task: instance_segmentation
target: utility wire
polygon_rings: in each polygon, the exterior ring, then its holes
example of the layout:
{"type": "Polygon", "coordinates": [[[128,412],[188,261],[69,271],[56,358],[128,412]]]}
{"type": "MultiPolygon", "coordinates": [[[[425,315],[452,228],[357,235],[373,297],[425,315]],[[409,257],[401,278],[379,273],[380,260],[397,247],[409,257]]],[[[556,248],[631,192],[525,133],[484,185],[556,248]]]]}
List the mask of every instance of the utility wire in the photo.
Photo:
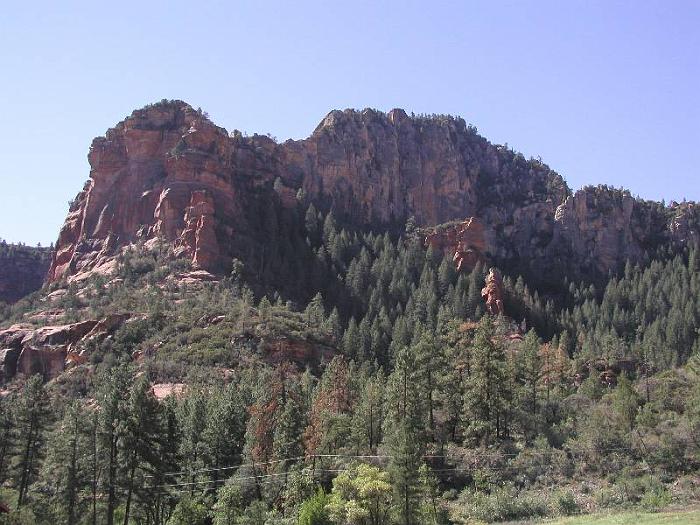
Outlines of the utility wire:
{"type": "MultiPolygon", "coordinates": [[[[324,458],[380,459],[391,459],[392,455],[364,455],[342,454],[316,454],[307,456],[300,456],[257,463],[250,463],[233,466],[210,469],[200,469],[196,471],[185,471],[177,473],[170,473],[166,475],[190,475],[197,473],[215,472],[224,470],[237,469],[246,466],[262,466],[303,459],[324,458]]],[[[274,478],[288,475],[288,472],[242,476],[232,476],[227,478],[170,484],[154,485],[150,488],[169,488],[185,486],[208,485],[225,482],[232,480],[242,481],[247,480],[257,480],[266,478],[274,478]]],[[[484,466],[474,465],[467,467],[456,467],[437,469],[431,469],[434,473],[457,472],[470,472],[475,470],[497,472],[501,471],[529,469],[538,465],[518,465],[484,466]]],[[[471,455],[467,458],[461,458],[445,455],[423,455],[423,459],[434,458],[450,458],[454,460],[458,460],[492,457],[516,457],[520,453],[480,453],[471,455]]],[[[586,452],[632,451],[630,447],[611,447],[600,449],[583,449],[579,452],[556,450],[579,456],[586,452]]],[[[350,469],[336,469],[314,468],[313,472],[344,472],[350,469]]],[[[536,452],[542,458],[545,452],[536,452]]],[[[271,479],[267,483],[275,481],[271,479]]]]}
{"type": "MultiPolygon", "coordinates": [[[[314,454],[274,460],[263,462],[242,463],[238,465],[214,468],[209,468],[199,469],[192,471],[185,471],[165,473],[159,476],[153,475],[148,475],[144,477],[148,478],[171,476],[180,476],[236,469],[244,467],[255,467],[314,458],[342,458],[365,459],[391,459],[392,455],[364,455],[342,454],[314,454]]],[[[490,453],[483,453],[471,454],[466,458],[460,458],[454,455],[423,455],[422,459],[443,459],[448,458],[457,460],[462,459],[485,458],[496,457],[494,458],[516,457],[522,454],[522,452],[514,453],[501,453],[494,452],[490,453]]],[[[580,449],[581,451],[596,452],[627,451],[632,451],[633,449],[629,447],[613,447],[602,449],[580,449]]],[[[553,449],[553,451],[559,451],[571,454],[580,454],[580,452],[568,451],[561,449],[553,449]]],[[[541,452],[536,452],[536,454],[544,454],[541,452]]]]}

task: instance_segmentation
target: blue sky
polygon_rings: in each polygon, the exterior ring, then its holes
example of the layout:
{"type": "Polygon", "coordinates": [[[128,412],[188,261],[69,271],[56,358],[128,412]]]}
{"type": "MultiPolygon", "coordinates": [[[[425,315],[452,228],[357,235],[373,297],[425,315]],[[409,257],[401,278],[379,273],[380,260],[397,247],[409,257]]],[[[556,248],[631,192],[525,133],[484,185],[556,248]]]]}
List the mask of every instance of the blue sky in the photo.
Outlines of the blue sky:
{"type": "Polygon", "coordinates": [[[91,139],[129,114],[133,109],[164,98],[178,98],[205,109],[217,124],[250,132],[270,133],[280,139],[306,137],[330,109],[351,107],[387,110],[398,106],[417,113],[449,113],[461,115],[492,142],[505,143],[529,156],[539,156],[564,176],[573,189],[592,182],[623,186],[644,198],[700,200],[699,170],[700,1],[603,1],[363,2],[307,1],[281,2],[153,2],[14,2],[4,3],[0,24],[0,96],[3,120],[0,130],[0,237],[13,241],[47,244],[55,240],[67,210],[67,202],[80,190],[89,173],[86,157],[91,139]]]}

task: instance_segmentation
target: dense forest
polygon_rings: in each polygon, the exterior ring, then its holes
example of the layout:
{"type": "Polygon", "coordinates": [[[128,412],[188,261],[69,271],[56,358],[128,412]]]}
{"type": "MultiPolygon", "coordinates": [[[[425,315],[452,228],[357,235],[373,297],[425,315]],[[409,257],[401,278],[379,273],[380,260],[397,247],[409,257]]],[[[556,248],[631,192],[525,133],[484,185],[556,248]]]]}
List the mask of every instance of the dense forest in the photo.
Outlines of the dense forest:
{"type": "Polygon", "coordinates": [[[401,234],[356,230],[312,207],[291,209],[272,204],[260,216],[256,239],[244,261],[234,260],[229,276],[216,282],[194,283],[177,278],[190,269],[167,245],[131,247],[120,255],[115,278],[97,275],[80,284],[60,282],[13,305],[0,307],[0,327],[27,320],[27,313],[58,310],[64,323],[128,312],[132,318],[109,337],[88,341],[80,352],[88,358],[47,383],[45,376],[17,377],[4,386],[0,403],[0,497],[13,511],[0,515],[0,523],[138,524],[456,524],[573,514],[626,506],[655,509],[696,500],[700,492],[700,254],[696,248],[671,251],[598,282],[561,282],[559,288],[540,294],[521,276],[504,272],[504,316],[487,313],[481,293],[488,267],[480,262],[470,271],[457,273],[451,258],[426,248],[412,220],[401,234]]]}

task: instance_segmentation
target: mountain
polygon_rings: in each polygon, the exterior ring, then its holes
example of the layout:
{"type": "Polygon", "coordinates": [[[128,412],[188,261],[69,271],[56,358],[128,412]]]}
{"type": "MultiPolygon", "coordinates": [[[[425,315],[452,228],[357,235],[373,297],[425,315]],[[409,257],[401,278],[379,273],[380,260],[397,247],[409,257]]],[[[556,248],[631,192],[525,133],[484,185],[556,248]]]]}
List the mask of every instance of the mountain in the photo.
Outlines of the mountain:
{"type": "Polygon", "coordinates": [[[51,263],[52,253],[52,248],[33,247],[17,244],[8,244],[0,239],[0,302],[12,303],[37,290],[42,286],[51,263]]]}
{"type": "Polygon", "coordinates": [[[91,144],[90,178],[72,203],[54,251],[0,243],[0,287],[13,304],[0,303],[0,481],[14,523],[178,523],[460,524],[531,519],[638,506],[654,509],[700,502],[700,258],[697,204],[644,202],[625,191],[598,185],[571,192],[562,178],[541,162],[489,143],[461,119],[444,116],[409,116],[403,111],[332,111],[306,140],[278,143],[268,136],[228,133],[182,101],[165,101],[136,111],[91,144]]]}
{"type": "Polygon", "coordinates": [[[664,247],[682,246],[700,240],[700,212],[694,203],[674,204],[668,207],[634,198],[626,191],[605,187],[587,187],[572,194],[563,179],[542,162],[490,143],[460,118],[445,116],[410,116],[398,108],[386,114],[375,110],[330,112],[307,139],[279,144],[267,136],[230,133],[212,123],[205,114],[180,101],[165,101],[140,109],[93,142],[89,151],[90,178],[73,201],[57,242],[47,281],[84,276],[94,271],[109,271],[119,250],[128,244],[166,241],[198,268],[216,273],[229,273],[233,257],[252,265],[261,264],[260,218],[275,200],[288,208],[312,205],[324,212],[331,211],[339,222],[376,230],[400,231],[411,216],[419,227],[433,227],[453,220],[466,223],[449,226],[429,242],[449,252],[471,252],[473,259],[488,261],[549,284],[566,279],[594,278],[621,269],[627,259],[638,261],[664,247]]]}

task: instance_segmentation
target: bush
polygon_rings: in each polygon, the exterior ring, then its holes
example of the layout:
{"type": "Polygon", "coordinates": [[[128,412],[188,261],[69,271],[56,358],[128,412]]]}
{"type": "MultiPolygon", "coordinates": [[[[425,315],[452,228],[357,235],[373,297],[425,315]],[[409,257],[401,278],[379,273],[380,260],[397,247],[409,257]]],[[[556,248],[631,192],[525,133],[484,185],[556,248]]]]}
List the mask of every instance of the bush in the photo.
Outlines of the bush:
{"type": "Polygon", "coordinates": [[[330,519],[326,510],[326,506],[329,502],[329,496],[322,491],[324,490],[319,490],[315,495],[303,502],[300,508],[298,520],[298,525],[330,525],[331,523],[330,519]]]}
{"type": "Polygon", "coordinates": [[[640,505],[646,510],[651,511],[656,511],[667,506],[671,503],[671,494],[663,485],[659,485],[652,488],[648,491],[644,493],[640,501],[640,505]]]}
{"type": "Polygon", "coordinates": [[[660,508],[670,503],[670,494],[664,485],[657,479],[649,475],[636,477],[632,477],[627,473],[616,480],[615,484],[609,487],[601,489],[596,497],[596,503],[602,507],[613,507],[620,506],[625,507],[640,504],[651,510],[660,508]]]}
{"type": "Polygon", "coordinates": [[[0,525],[33,525],[37,522],[35,516],[29,508],[24,507],[13,511],[7,514],[0,514],[0,525]]]}
{"type": "Polygon", "coordinates": [[[168,525],[206,525],[208,518],[208,513],[204,504],[199,499],[188,497],[184,497],[179,501],[174,510],[173,513],[168,521],[168,525]]]}
{"type": "Polygon", "coordinates": [[[518,493],[511,487],[504,487],[495,490],[488,494],[481,492],[471,493],[463,492],[457,503],[457,509],[452,518],[459,523],[467,523],[473,520],[481,520],[489,523],[548,516],[549,512],[546,499],[537,493],[518,493]]]}
{"type": "Polygon", "coordinates": [[[569,491],[562,491],[556,495],[554,503],[554,510],[556,514],[568,516],[571,515],[580,513],[580,508],[574,497],[573,493],[569,491]]]}

